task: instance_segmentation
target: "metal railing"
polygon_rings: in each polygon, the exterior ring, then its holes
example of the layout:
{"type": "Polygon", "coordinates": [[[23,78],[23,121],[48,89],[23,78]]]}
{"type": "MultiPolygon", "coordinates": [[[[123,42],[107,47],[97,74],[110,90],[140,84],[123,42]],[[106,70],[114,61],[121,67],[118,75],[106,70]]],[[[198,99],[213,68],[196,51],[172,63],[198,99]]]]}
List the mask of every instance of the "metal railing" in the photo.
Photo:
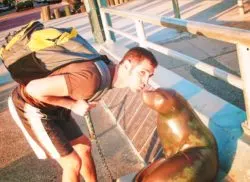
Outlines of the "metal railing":
{"type": "Polygon", "coordinates": [[[250,31],[222,26],[216,25],[173,18],[153,16],[151,14],[150,16],[122,10],[118,10],[107,8],[101,7],[100,10],[106,38],[106,41],[111,41],[111,31],[126,37],[131,40],[139,43],[141,46],[153,49],[166,55],[183,61],[208,74],[223,80],[232,85],[243,90],[246,109],[247,118],[248,118],[247,126],[250,130],[250,76],[247,75],[248,70],[250,70],[250,31]],[[152,42],[147,41],[147,38],[144,31],[144,22],[163,27],[172,28],[185,32],[210,38],[230,43],[236,44],[239,64],[241,74],[241,78],[235,75],[229,73],[216,67],[209,65],[194,58],[173,50],[167,48],[152,42]],[[134,36],[122,31],[123,30],[116,29],[108,25],[107,18],[106,14],[110,14],[130,19],[134,21],[135,23],[137,33],[137,37],[134,36]]]}

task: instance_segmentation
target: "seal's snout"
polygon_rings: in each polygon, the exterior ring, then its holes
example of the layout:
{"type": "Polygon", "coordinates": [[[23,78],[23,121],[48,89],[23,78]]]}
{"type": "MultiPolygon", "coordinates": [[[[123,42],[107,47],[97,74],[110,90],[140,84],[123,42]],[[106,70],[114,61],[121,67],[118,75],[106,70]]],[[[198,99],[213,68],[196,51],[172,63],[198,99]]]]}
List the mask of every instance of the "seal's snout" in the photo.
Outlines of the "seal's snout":
{"type": "Polygon", "coordinates": [[[150,91],[145,91],[141,94],[143,94],[143,99],[144,103],[150,107],[158,112],[163,113],[168,113],[174,106],[175,108],[175,92],[172,90],[156,89],[158,90],[150,91]]]}
{"type": "Polygon", "coordinates": [[[164,98],[162,94],[161,96],[161,93],[156,90],[157,91],[145,91],[141,94],[143,95],[143,100],[146,105],[155,110],[157,110],[157,106],[161,105],[163,104],[165,99],[164,98]]]}
{"type": "Polygon", "coordinates": [[[142,96],[144,103],[150,107],[152,104],[152,100],[155,100],[153,99],[155,94],[154,91],[150,91],[146,90],[148,91],[143,91],[142,94],[142,96]]]}

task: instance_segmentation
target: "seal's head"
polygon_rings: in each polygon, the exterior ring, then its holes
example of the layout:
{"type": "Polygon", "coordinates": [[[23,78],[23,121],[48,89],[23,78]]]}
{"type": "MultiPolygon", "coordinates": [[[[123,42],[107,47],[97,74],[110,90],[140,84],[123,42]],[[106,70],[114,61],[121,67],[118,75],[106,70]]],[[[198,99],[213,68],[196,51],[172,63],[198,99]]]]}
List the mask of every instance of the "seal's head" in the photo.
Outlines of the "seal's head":
{"type": "Polygon", "coordinates": [[[179,102],[177,100],[178,95],[174,90],[168,89],[162,89],[160,88],[153,91],[144,91],[143,94],[143,99],[144,103],[154,110],[162,114],[166,114],[170,112],[172,112],[179,108],[180,108],[179,102]]]}

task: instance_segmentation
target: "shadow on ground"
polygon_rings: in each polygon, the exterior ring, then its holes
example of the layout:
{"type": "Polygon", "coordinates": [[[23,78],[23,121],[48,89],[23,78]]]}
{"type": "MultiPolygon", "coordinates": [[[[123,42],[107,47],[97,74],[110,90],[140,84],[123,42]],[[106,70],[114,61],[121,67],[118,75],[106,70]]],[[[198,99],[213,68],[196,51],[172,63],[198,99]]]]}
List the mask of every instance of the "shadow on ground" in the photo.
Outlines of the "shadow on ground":
{"type": "Polygon", "coordinates": [[[0,170],[1,182],[15,182],[28,181],[33,182],[42,181],[53,182],[57,182],[61,181],[60,177],[61,169],[55,162],[46,160],[38,160],[34,154],[29,155],[21,158],[13,162],[7,166],[1,169],[0,170]]]}

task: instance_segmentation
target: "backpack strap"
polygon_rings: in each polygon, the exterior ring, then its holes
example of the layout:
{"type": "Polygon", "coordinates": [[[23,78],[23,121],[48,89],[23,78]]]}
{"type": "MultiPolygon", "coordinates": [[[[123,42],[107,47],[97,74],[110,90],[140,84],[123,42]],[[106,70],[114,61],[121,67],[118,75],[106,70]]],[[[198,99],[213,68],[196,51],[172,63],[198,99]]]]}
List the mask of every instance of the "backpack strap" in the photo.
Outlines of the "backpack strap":
{"type": "Polygon", "coordinates": [[[96,100],[100,98],[110,89],[111,85],[111,77],[109,69],[107,65],[104,61],[100,60],[101,61],[96,61],[94,62],[100,73],[101,77],[101,83],[98,91],[89,99],[87,100],[90,101],[96,100]]]}
{"type": "Polygon", "coordinates": [[[32,21],[24,27],[19,30],[20,31],[15,32],[12,34],[8,34],[7,37],[5,37],[7,44],[5,48],[7,50],[11,49],[14,44],[19,41],[23,41],[24,42],[23,45],[25,45],[30,39],[31,35],[34,31],[41,30],[44,28],[44,25],[38,21],[32,21]]]}

